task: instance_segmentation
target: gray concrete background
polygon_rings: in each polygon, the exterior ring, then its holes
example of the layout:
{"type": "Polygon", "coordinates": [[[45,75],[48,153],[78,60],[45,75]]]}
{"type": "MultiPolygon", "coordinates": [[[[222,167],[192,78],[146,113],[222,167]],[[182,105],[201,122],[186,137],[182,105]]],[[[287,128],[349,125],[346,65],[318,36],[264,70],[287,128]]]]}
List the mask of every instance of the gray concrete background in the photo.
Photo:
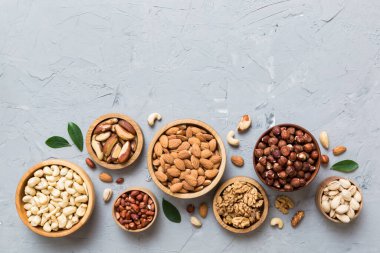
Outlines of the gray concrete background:
{"type": "MultiPolygon", "coordinates": [[[[225,0],[89,1],[60,1],[0,0],[0,150],[1,172],[0,195],[0,252],[211,252],[378,252],[379,244],[379,151],[380,61],[380,2],[376,0],[279,0],[231,1],[225,0]],[[363,188],[365,205],[361,216],[353,223],[347,226],[332,224],[318,213],[313,199],[318,183],[329,175],[345,175],[322,167],[315,181],[309,188],[289,195],[297,202],[297,209],[304,209],[307,215],[297,229],[290,228],[290,216],[284,216],[271,206],[267,222],[258,230],[246,235],[234,235],[220,228],[210,211],[201,229],[194,229],[185,210],[186,203],[206,201],[211,204],[213,193],[193,201],[180,201],[164,195],[148,178],[145,159],[148,144],[156,131],[166,123],[179,118],[193,118],[205,121],[215,128],[224,139],[227,132],[235,127],[241,115],[249,112],[255,125],[247,134],[239,135],[241,146],[237,149],[226,146],[228,155],[241,154],[247,162],[243,168],[237,168],[228,163],[223,181],[233,176],[244,175],[257,179],[251,163],[252,147],[258,137],[266,128],[267,118],[278,123],[288,122],[297,123],[307,128],[316,136],[323,130],[328,130],[332,145],[344,144],[349,150],[338,159],[331,156],[331,163],[347,158],[356,160],[361,165],[358,170],[345,176],[355,179],[363,188]],[[70,120],[78,123],[84,133],[92,121],[100,115],[109,112],[121,112],[133,117],[142,127],[146,143],[143,154],[134,167],[111,174],[125,177],[124,185],[111,184],[116,194],[129,186],[142,186],[152,189],[159,199],[167,198],[180,209],[184,221],[180,224],[170,223],[161,212],[156,224],[145,234],[127,234],[117,227],[111,217],[111,205],[102,203],[101,194],[106,185],[96,178],[103,169],[89,170],[85,165],[86,150],[82,153],[75,148],[51,149],[43,143],[51,135],[67,136],[66,125],[70,120]],[[96,187],[97,201],[93,217],[85,227],[73,235],[62,239],[43,238],[29,231],[18,218],[14,204],[14,193],[19,179],[30,166],[51,157],[65,158],[84,167],[91,177],[96,187]],[[162,113],[163,119],[152,129],[146,123],[147,114],[156,111],[162,113]],[[278,230],[269,226],[269,219],[277,215],[285,220],[284,230],[278,230]]],[[[272,204],[276,193],[267,188],[272,204]]]]}

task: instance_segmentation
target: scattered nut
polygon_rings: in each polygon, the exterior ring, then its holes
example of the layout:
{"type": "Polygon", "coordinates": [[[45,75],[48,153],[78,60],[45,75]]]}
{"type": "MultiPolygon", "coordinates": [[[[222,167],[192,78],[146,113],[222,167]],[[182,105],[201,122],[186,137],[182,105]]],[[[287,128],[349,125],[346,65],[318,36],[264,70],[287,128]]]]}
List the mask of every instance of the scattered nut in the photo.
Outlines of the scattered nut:
{"type": "Polygon", "coordinates": [[[235,155],[234,155],[232,156],[231,157],[231,161],[235,166],[240,167],[244,166],[244,161],[243,157],[235,155]]]}
{"type": "Polygon", "coordinates": [[[283,222],[281,218],[275,217],[277,218],[272,218],[270,224],[272,226],[276,226],[280,229],[284,228],[283,227],[283,222]]]}
{"type": "Polygon", "coordinates": [[[284,214],[288,214],[290,209],[294,208],[294,204],[293,200],[286,196],[282,195],[281,195],[277,197],[275,203],[275,207],[284,214]]]}
{"type": "Polygon", "coordinates": [[[112,189],[108,188],[106,188],[105,190],[104,188],[103,194],[103,198],[104,202],[108,202],[111,198],[113,193],[112,189]]]}
{"type": "Polygon", "coordinates": [[[124,182],[124,178],[121,177],[117,179],[116,182],[118,184],[122,184],[124,182]]]}
{"type": "Polygon", "coordinates": [[[102,182],[111,183],[113,181],[113,177],[109,174],[104,172],[100,174],[99,173],[99,178],[102,182]]]}
{"type": "Polygon", "coordinates": [[[85,163],[86,161],[87,166],[93,169],[94,167],[95,169],[95,164],[90,158],[86,158],[85,163]]]}
{"type": "Polygon", "coordinates": [[[186,209],[188,213],[193,213],[195,209],[195,206],[192,204],[188,204],[186,209]]]}
{"type": "Polygon", "coordinates": [[[333,149],[333,154],[336,156],[338,156],[344,153],[347,149],[346,147],[342,146],[338,146],[333,149]]]}
{"type": "Polygon", "coordinates": [[[235,147],[239,146],[240,142],[238,139],[234,138],[235,132],[231,130],[231,131],[228,132],[227,137],[227,139],[226,137],[228,143],[232,146],[236,146],[235,147]]]}
{"type": "Polygon", "coordinates": [[[191,216],[190,220],[191,224],[198,228],[200,228],[202,225],[201,221],[197,218],[195,216],[191,216]]]}
{"type": "Polygon", "coordinates": [[[294,229],[297,225],[298,227],[298,225],[303,218],[304,216],[304,211],[297,211],[293,217],[292,216],[291,223],[291,224],[294,229]]]}
{"type": "Polygon", "coordinates": [[[249,129],[251,125],[252,122],[249,115],[243,115],[241,118],[239,123],[237,129],[239,132],[243,132],[249,129]]]}
{"type": "Polygon", "coordinates": [[[321,145],[326,149],[330,148],[329,147],[329,139],[326,131],[322,131],[320,134],[319,138],[320,138],[321,145]]]}
{"type": "Polygon", "coordinates": [[[159,113],[151,113],[148,117],[148,121],[147,119],[149,126],[154,126],[156,120],[160,121],[162,117],[161,116],[159,113]]]}
{"type": "Polygon", "coordinates": [[[322,155],[321,158],[321,163],[324,164],[328,164],[329,162],[329,157],[326,155],[322,155]]]}
{"type": "Polygon", "coordinates": [[[203,202],[203,203],[200,204],[199,209],[199,214],[202,218],[206,218],[208,212],[208,208],[207,204],[203,202]]]}

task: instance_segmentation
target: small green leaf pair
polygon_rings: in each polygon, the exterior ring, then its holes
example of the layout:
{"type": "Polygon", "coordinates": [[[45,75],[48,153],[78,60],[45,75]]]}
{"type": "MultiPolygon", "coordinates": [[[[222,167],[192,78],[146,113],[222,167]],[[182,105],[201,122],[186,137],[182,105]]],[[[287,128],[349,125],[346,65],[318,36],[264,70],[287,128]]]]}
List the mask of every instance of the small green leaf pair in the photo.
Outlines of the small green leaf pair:
{"type": "MultiPolygon", "coordinates": [[[[68,126],[68,130],[67,128],[70,137],[74,143],[78,148],[81,151],[83,151],[83,136],[80,128],[74,123],[69,121],[68,126]]],[[[45,142],[49,147],[54,148],[59,148],[71,146],[71,145],[65,138],[58,136],[53,136],[49,138],[45,142]]]]}

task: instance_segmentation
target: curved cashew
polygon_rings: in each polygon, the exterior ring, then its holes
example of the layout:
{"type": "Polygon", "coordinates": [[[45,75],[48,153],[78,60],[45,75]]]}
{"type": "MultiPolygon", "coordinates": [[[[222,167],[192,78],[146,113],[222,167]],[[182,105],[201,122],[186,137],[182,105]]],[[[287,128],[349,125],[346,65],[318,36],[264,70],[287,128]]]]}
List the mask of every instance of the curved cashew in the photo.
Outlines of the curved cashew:
{"type": "Polygon", "coordinates": [[[272,226],[276,226],[280,229],[284,228],[283,227],[283,220],[282,222],[281,218],[279,218],[275,217],[277,218],[272,218],[270,224],[272,226]]]}
{"type": "Polygon", "coordinates": [[[231,130],[231,131],[228,132],[227,137],[227,142],[232,146],[239,146],[240,142],[238,139],[234,138],[235,132],[231,130]]]}
{"type": "Polygon", "coordinates": [[[159,120],[160,121],[162,117],[161,116],[159,113],[151,113],[148,117],[147,122],[148,120],[148,124],[151,126],[154,126],[156,120],[159,120]]]}

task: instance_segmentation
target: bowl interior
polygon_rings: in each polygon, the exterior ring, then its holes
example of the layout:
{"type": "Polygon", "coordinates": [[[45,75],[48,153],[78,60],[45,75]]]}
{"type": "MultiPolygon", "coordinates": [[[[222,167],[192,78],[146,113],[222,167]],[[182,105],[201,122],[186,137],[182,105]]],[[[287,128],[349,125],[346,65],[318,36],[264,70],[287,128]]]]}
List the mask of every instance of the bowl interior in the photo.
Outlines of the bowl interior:
{"type": "MultiPolygon", "coordinates": [[[[289,123],[285,123],[283,124],[279,124],[275,126],[284,127],[295,127],[293,128],[299,129],[310,135],[312,139],[318,153],[318,159],[316,165],[315,163],[315,168],[316,168],[310,179],[308,180],[304,186],[294,189],[291,191],[285,191],[283,188],[279,189],[273,186],[269,185],[266,184],[265,180],[257,170],[256,167],[256,158],[253,152],[253,161],[254,169],[257,175],[262,182],[269,187],[277,191],[284,192],[288,192],[297,191],[303,189],[309,185],[314,179],[318,173],[320,168],[321,158],[321,153],[319,145],[317,141],[313,135],[306,129],[298,125],[289,123]]],[[[270,133],[274,126],[265,131],[258,139],[254,147],[255,150],[261,141],[264,136],[270,133]]]]}
{"type": "Polygon", "coordinates": [[[115,222],[120,228],[126,231],[135,233],[137,232],[141,232],[147,229],[152,226],[156,219],[159,211],[159,208],[157,204],[157,200],[154,194],[149,190],[145,188],[141,187],[132,187],[127,189],[118,195],[113,204],[112,209],[112,215],[115,222]],[[114,207],[117,200],[125,193],[127,193],[133,191],[133,190],[137,190],[145,193],[148,194],[151,199],[152,199],[155,206],[155,213],[153,219],[146,227],[139,229],[134,230],[130,230],[121,225],[117,219],[116,220],[115,209],[114,207]]]}
{"type": "MultiPolygon", "coordinates": [[[[362,196],[363,199],[363,195],[363,194],[361,189],[358,184],[354,181],[350,179],[342,177],[336,176],[332,176],[323,180],[320,184],[317,190],[315,197],[316,205],[325,218],[333,222],[341,224],[345,224],[344,223],[337,219],[335,219],[331,217],[323,211],[321,204],[322,194],[323,196],[323,190],[330,182],[341,179],[345,179],[351,182],[351,184],[355,185],[362,196]]],[[[354,218],[352,218],[350,222],[358,217],[361,212],[363,205],[363,200],[360,203],[360,207],[358,211],[355,214],[354,218]]]]}
{"type": "Polygon", "coordinates": [[[159,130],[155,135],[150,143],[148,150],[147,164],[150,175],[155,183],[161,190],[167,194],[177,198],[186,199],[195,198],[204,195],[215,187],[223,176],[226,164],[226,153],[223,142],[220,137],[214,129],[204,122],[192,119],[183,119],[174,121],[168,124],[159,130]],[[207,186],[199,192],[187,193],[173,193],[157,179],[154,173],[153,161],[152,157],[155,143],[156,143],[161,135],[167,130],[172,127],[177,126],[182,124],[191,125],[204,129],[215,137],[218,145],[218,150],[222,159],[221,163],[219,167],[219,172],[217,176],[213,179],[211,184],[207,186]]]}
{"type": "Polygon", "coordinates": [[[101,116],[94,121],[90,126],[87,132],[86,137],[86,147],[88,152],[93,160],[98,164],[108,169],[114,169],[112,170],[122,169],[129,166],[135,162],[141,154],[143,146],[144,139],[143,134],[139,125],[131,118],[123,114],[114,113],[110,113],[101,116]],[[137,145],[135,153],[130,158],[126,163],[118,164],[111,164],[104,161],[99,160],[94,151],[91,145],[91,140],[94,130],[98,124],[106,120],[111,118],[115,118],[122,119],[128,122],[132,125],[136,132],[137,136],[137,145]]]}
{"type": "Polygon", "coordinates": [[[93,185],[91,180],[85,171],[78,166],[70,162],[63,160],[53,159],[55,160],[47,160],[39,163],[30,168],[22,177],[18,185],[16,192],[16,208],[20,218],[27,227],[34,232],[40,235],[47,237],[61,237],[66,236],[73,233],[82,227],[88,220],[91,216],[94,207],[95,201],[95,194],[93,185]],[[69,168],[73,170],[79,174],[86,184],[88,191],[89,197],[87,205],[88,205],[87,210],[85,214],[79,221],[79,222],[69,229],[49,232],[44,231],[41,226],[34,227],[28,222],[28,218],[26,214],[26,211],[23,207],[24,204],[22,200],[23,196],[25,196],[24,191],[25,186],[27,185],[27,181],[33,176],[34,172],[46,166],[50,166],[51,165],[61,165],[69,168]]]}
{"type": "Polygon", "coordinates": [[[252,231],[256,229],[261,226],[264,222],[268,214],[269,207],[269,203],[267,194],[264,188],[255,180],[251,178],[242,176],[238,176],[230,179],[225,182],[219,187],[214,196],[213,203],[213,209],[214,215],[219,224],[224,228],[232,232],[240,234],[241,233],[247,233],[252,231]],[[216,205],[217,201],[217,197],[221,195],[224,190],[230,185],[234,183],[236,181],[240,181],[247,182],[251,184],[256,187],[263,196],[264,203],[264,207],[263,212],[260,219],[255,223],[249,227],[248,228],[240,229],[231,226],[225,223],[224,222],[221,218],[217,211],[216,205]]]}

